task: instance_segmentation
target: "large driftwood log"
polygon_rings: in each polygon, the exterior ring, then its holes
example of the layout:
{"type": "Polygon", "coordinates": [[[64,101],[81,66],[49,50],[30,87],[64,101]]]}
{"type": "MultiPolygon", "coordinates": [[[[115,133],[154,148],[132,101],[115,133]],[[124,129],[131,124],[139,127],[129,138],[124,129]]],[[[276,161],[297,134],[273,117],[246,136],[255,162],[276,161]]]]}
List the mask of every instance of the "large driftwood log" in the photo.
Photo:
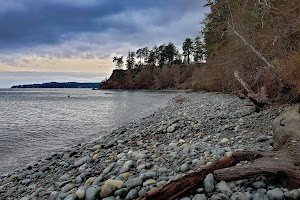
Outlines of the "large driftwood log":
{"type": "Polygon", "coordinates": [[[267,152],[255,151],[243,151],[235,152],[232,156],[224,158],[217,162],[173,181],[161,187],[151,191],[140,197],[139,200],[171,200],[179,197],[191,190],[202,184],[203,181],[207,174],[213,173],[217,181],[223,180],[228,181],[253,177],[265,176],[269,178],[274,178],[284,182],[289,189],[300,188],[300,105],[289,110],[275,119],[273,123],[273,128],[275,140],[274,145],[274,151],[267,152]],[[246,160],[253,162],[248,165],[235,166],[238,162],[246,160]]]}

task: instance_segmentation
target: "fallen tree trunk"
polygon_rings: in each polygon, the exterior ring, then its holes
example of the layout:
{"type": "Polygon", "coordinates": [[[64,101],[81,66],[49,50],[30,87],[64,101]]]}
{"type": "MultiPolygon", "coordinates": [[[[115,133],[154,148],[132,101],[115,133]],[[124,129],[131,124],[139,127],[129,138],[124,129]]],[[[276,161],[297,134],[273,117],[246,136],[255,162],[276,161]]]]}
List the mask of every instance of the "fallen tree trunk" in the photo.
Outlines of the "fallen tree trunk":
{"type": "Polygon", "coordinates": [[[290,109],[286,112],[275,119],[273,123],[273,128],[275,140],[274,145],[274,151],[267,152],[255,151],[243,151],[235,152],[232,156],[224,158],[217,162],[180,178],[147,193],[139,198],[139,200],[171,200],[180,197],[185,194],[190,190],[200,186],[208,173],[213,173],[216,181],[222,180],[229,181],[247,178],[265,176],[268,178],[274,178],[283,181],[289,189],[300,188],[300,110],[300,106],[295,107],[290,109]],[[235,166],[238,162],[246,160],[253,163],[248,165],[235,166]]]}
{"type": "Polygon", "coordinates": [[[234,74],[235,78],[239,81],[246,91],[247,91],[249,99],[253,103],[255,107],[255,111],[258,112],[262,109],[263,109],[265,105],[269,104],[269,100],[267,97],[266,92],[266,88],[265,86],[261,87],[260,91],[256,93],[252,90],[250,86],[240,77],[237,71],[235,71],[234,74]]]}

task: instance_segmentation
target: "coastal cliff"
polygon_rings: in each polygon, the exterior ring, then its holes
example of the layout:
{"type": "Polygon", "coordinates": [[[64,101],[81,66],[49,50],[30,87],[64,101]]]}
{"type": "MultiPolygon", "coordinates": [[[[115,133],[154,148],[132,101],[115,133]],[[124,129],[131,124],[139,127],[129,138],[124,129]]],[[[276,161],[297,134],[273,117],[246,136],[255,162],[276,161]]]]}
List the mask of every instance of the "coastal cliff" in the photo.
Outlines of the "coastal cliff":
{"type": "Polygon", "coordinates": [[[180,65],[176,65],[157,67],[145,66],[139,69],[133,69],[123,70],[119,69],[113,70],[113,72],[109,79],[105,81],[103,81],[99,88],[102,89],[150,89],[154,90],[163,89],[177,89],[210,90],[211,88],[206,86],[212,81],[206,79],[200,74],[205,74],[204,72],[206,71],[205,62],[200,64],[180,65]],[[200,81],[199,77],[202,77],[201,81],[206,81],[206,83],[202,82],[200,85],[200,81]]]}

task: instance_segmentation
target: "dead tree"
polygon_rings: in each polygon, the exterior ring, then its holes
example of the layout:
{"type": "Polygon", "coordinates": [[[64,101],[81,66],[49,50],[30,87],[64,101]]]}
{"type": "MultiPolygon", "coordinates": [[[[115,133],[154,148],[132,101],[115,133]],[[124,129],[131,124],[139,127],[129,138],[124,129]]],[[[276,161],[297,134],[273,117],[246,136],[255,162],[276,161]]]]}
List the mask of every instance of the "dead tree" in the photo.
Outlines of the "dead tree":
{"type": "Polygon", "coordinates": [[[255,106],[255,111],[258,112],[266,105],[269,104],[270,100],[267,97],[266,91],[266,87],[265,86],[261,87],[260,91],[256,93],[252,90],[250,86],[240,77],[237,71],[235,71],[234,75],[235,77],[241,84],[247,92],[249,99],[255,106]]]}
{"type": "Polygon", "coordinates": [[[217,162],[173,181],[154,190],[152,190],[140,197],[139,200],[171,200],[182,196],[192,189],[194,189],[202,184],[206,174],[213,173],[216,181],[221,181],[219,180],[230,181],[254,177],[259,177],[264,176],[271,179],[276,179],[284,182],[285,186],[290,189],[299,188],[300,186],[300,108],[300,104],[276,118],[273,123],[274,138],[274,150],[269,152],[255,151],[241,151],[233,153],[232,156],[226,157],[217,162]],[[246,160],[252,162],[252,164],[246,165],[235,166],[238,162],[246,160]]]}

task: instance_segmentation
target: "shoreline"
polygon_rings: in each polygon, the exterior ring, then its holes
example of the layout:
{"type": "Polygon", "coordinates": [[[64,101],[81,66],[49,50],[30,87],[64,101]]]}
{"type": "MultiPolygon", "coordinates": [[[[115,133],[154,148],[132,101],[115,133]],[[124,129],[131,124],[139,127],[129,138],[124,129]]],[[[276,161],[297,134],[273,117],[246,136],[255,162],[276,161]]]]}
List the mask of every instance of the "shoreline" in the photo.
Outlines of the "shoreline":
{"type": "MultiPolygon", "coordinates": [[[[63,152],[57,153],[27,166],[0,179],[0,199],[20,199],[24,200],[33,199],[95,199],[100,196],[106,200],[121,199],[135,199],[151,189],[158,187],[197,169],[205,166],[237,150],[271,150],[272,137],[271,122],[287,106],[279,107],[273,107],[256,114],[252,109],[246,106],[247,100],[242,100],[234,95],[226,94],[202,93],[184,93],[171,100],[167,106],[142,119],[122,125],[100,139],[87,143],[77,145],[63,152]]],[[[186,199],[199,199],[199,196],[214,199],[223,198],[228,199],[233,196],[246,197],[276,193],[278,188],[284,192],[291,192],[284,188],[283,183],[276,185],[271,185],[268,180],[262,177],[262,179],[241,180],[233,182],[222,182],[215,185],[213,180],[210,192],[203,186],[187,195],[186,199]]]]}
{"type": "Polygon", "coordinates": [[[10,172],[29,163],[49,156],[54,153],[63,151],[79,143],[89,142],[92,139],[97,138],[124,123],[139,119],[150,114],[160,107],[166,106],[169,99],[177,95],[176,93],[160,92],[148,92],[140,91],[136,92],[126,91],[110,91],[111,95],[106,95],[104,91],[95,91],[83,89],[41,89],[16,89],[19,91],[3,91],[0,100],[2,107],[2,111],[7,114],[0,119],[3,123],[0,125],[1,133],[0,162],[0,175],[10,172]],[[11,106],[16,102],[23,108],[20,112],[17,107],[11,106]],[[26,102],[28,102],[29,106],[25,106],[26,102]]]}

